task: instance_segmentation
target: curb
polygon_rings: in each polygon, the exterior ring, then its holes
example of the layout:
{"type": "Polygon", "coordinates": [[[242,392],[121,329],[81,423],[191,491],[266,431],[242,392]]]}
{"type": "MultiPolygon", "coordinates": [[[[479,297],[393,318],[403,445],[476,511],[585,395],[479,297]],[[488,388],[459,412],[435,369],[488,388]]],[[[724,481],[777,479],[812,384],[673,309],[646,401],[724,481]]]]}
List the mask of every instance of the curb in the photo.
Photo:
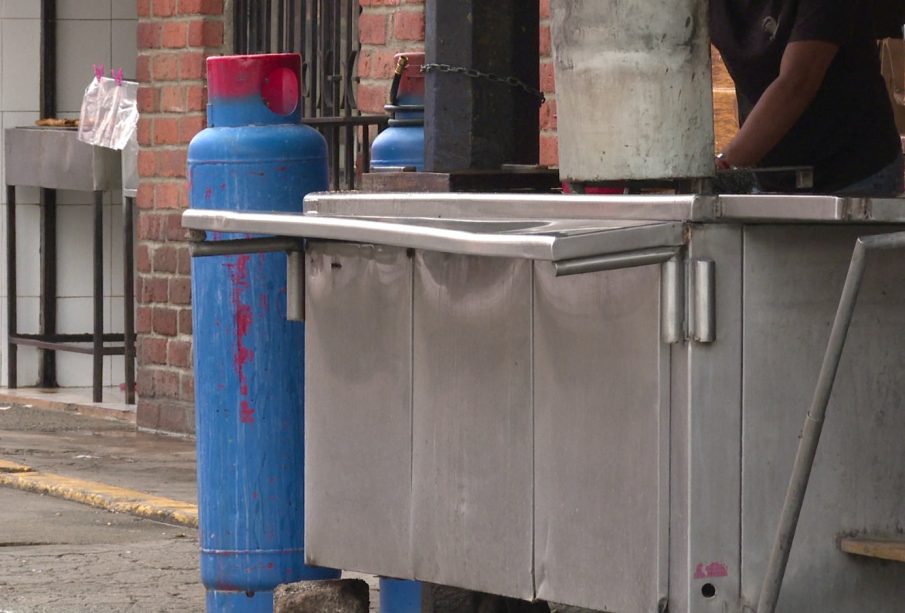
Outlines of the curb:
{"type": "Polygon", "coordinates": [[[37,471],[28,466],[0,459],[0,485],[35,493],[44,494],[120,513],[125,513],[148,519],[194,528],[198,528],[198,516],[197,505],[157,496],[138,491],[86,480],[37,471]]]}
{"type": "MultiPolygon", "coordinates": [[[[59,400],[36,395],[28,395],[28,389],[23,388],[12,392],[6,389],[0,389],[0,403],[15,405],[29,405],[39,409],[79,414],[84,416],[128,423],[136,425],[136,411],[130,408],[122,408],[113,403],[103,403],[79,402],[67,400],[59,400]]],[[[125,407],[130,407],[135,405],[121,405],[125,407]]]]}

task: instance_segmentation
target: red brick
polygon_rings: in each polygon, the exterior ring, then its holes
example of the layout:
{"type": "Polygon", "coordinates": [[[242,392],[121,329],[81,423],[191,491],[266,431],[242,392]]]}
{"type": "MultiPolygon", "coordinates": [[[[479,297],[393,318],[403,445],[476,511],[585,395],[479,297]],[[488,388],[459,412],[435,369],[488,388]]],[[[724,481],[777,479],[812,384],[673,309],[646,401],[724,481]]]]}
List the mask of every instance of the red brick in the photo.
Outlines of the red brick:
{"type": "Polygon", "coordinates": [[[152,57],[151,64],[151,71],[152,77],[155,82],[166,81],[174,81],[180,79],[180,70],[179,55],[172,53],[160,53],[152,57]]]}
{"type": "Polygon", "coordinates": [[[137,0],[137,13],[138,17],[149,17],[151,12],[151,0],[137,0]]]}
{"type": "Polygon", "coordinates": [[[162,28],[161,24],[152,22],[140,21],[137,26],[137,43],[138,49],[152,49],[159,48],[161,44],[162,28]]]}
{"type": "Polygon", "coordinates": [[[205,77],[206,59],[206,54],[199,52],[187,52],[179,55],[179,77],[184,80],[201,80],[205,77]]]}
{"type": "MultiPolygon", "coordinates": [[[[188,230],[182,226],[182,213],[174,213],[166,216],[166,240],[169,242],[183,243],[188,240],[188,230]]],[[[182,250],[187,250],[187,247],[182,246],[176,247],[177,253],[177,262],[178,260],[178,252],[182,250]]]]}
{"type": "Polygon", "coordinates": [[[186,108],[185,86],[165,86],[160,89],[160,109],[164,112],[180,113],[185,112],[186,108]]]}
{"type": "Polygon", "coordinates": [[[145,302],[158,303],[166,303],[168,300],[168,280],[165,278],[151,278],[145,280],[143,288],[147,296],[149,296],[150,300],[145,302]]]}
{"type": "Polygon", "coordinates": [[[191,367],[192,357],[192,345],[190,342],[178,340],[170,340],[168,344],[167,360],[169,365],[175,367],[186,368],[191,367]]]}
{"type": "Polygon", "coordinates": [[[154,17],[168,17],[174,15],[176,11],[176,0],[153,0],[152,7],[154,17]]]}
{"type": "Polygon", "coordinates": [[[158,209],[171,209],[184,208],[184,191],[180,182],[155,183],[154,190],[154,206],[158,209]]]}
{"type": "Polygon", "coordinates": [[[161,43],[163,47],[170,48],[185,48],[188,42],[188,23],[183,21],[177,21],[175,22],[166,22],[162,25],[161,34],[161,43]]]}
{"type": "MultiPolygon", "coordinates": [[[[187,155],[185,149],[169,149],[157,151],[155,155],[156,159],[156,164],[157,176],[171,178],[176,178],[185,177],[186,173],[186,165],[187,155]]],[[[155,127],[155,136],[156,134],[156,125],[155,127]]]]}
{"type": "Polygon", "coordinates": [[[193,115],[188,115],[184,116],[179,119],[179,139],[181,143],[189,143],[193,137],[201,131],[206,128],[206,115],[202,114],[197,114],[193,115]]]}
{"type": "Polygon", "coordinates": [[[390,84],[387,82],[385,86],[380,86],[360,84],[358,89],[357,96],[358,107],[362,112],[373,113],[383,113],[383,107],[386,103],[390,84]]]}
{"type": "Polygon", "coordinates": [[[148,55],[139,55],[136,59],[136,77],[139,82],[146,83],[151,80],[151,72],[150,68],[152,56],[148,55]]]}
{"type": "MultiPolygon", "coordinates": [[[[165,238],[165,233],[163,229],[162,219],[160,215],[148,214],[143,214],[139,216],[138,229],[138,234],[139,240],[160,241],[165,238]]],[[[146,186],[153,192],[155,185],[146,183],[139,188],[146,186]]]]}
{"type": "MultiPolygon", "coordinates": [[[[140,182],[137,195],[136,202],[139,209],[149,209],[153,208],[153,200],[154,194],[153,185],[144,182],[140,182]]],[[[139,219],[140,221],[142,217],[140,214],[139,219]]]]}
{"type": "Polygon", "coordinates": [[[163,245],[154,250],[152,259],[153,265],[153,272],[160,273],[175,273],[177,264],[177,256],[175,247],[168,245],[163,245]]]}
{"type": "Polygon", "coordinates": [[[191,256],[188,249],[179,250],[178,256],[177,273],[181,275],[191,275],[191,256]]]}
{"type": "Polygon", "coordinates": [[[192,313],[191,309],[183,309],[179,311],[178,319],[179,335],[191,335],[193,330],[193,326],[192,313]]]}
{"type": "Polygon", "coordinates": [[[147,244],[138,244],[135,249],[135,265],[138,272],[143,273],[147,273],[151,272],[151,264],[150,253],[147,244]]]}
{"type": "Polygon", "coordinates": [[[137,132],[137,137],[139,145],[143,147],[149,146],[152,140],[151,127],[153,122],[149,117],[142,116],[139,121],[137,132]]]}
{"type": "Polygon", "coordinates": [[[207,47],[221,47],[224,42],[224,23],[221,21],[205,21],[203,28],[203,44],[207,47]]]}
{"type": "Polygon", "coordinates": [[[363,44],[385,45],[387,37],[387,15],[383,14],[370,14],[366,13],[359,16],[359,40],[363,44]]]}
{"type": "MultiPolygon", "coordinates": [[[[169,117],[159,117],[154,120],[153,144],[158,145],[170,145],[179,143],[178,130],[178,119],[169,117]]],[[[150,153],[147,150],[140,153],[150,153]]]]}
{"type": "Polygon", "coordinates": [[[182,373],[180,376],[181,386],[180,397],[186,401],[194,401],[194,376],[190,373],[182,373]]]}
{"type": "Polygon", "coordinates": [[[178,319],[176,310],[169,307],[155,307],[153,311],[153,331],[158,334],[166,336],[175,336],[177,332],[178,319]]]}
{"type": "Polygon", "coordinates": [[[167,340],[158,338],[148,337],[140,337],[138,340],[138,351],[140,364],[166,364],[167,354],[167,340]]]}
{"type": "Polygon", "coordinates": [[[182,15],[223,15],[223,0],[179,0],[179,13],[182,15]]]}
{"type": "Polygon", "coordinates": [[[393,18],[394,24],[393,29],[396,40],[414,41],[423,41],[425,36],[425,21],[423,11],[402,11],[394,14],[393,18]]]}
{"type": "Polygon", "coordinates": [[[539,52],[542,57],[548,57],[552,54],[551,35],[550,25],[541,25],[539,32],[539,52]]]}
{"type": "Polygon", "coordinates": [[[179,391],[179,373],[169,370],[155,369],[152,374],[152,378],[154,393],[156,397],[164,396],[169,397],[178,397],[179,391]]]}
{"type": "Polygon", "coordinates": [[[551,14],[550,11],[550,0],[540,0],[539,5],[539,15],[541,19],[549,19],[551,14]]]}
{"type": "Polygon", "coordinates": [[[556,130],[557,126],[556,104],[555,100],[547,99],[540,109],[540,126],[541,130],[556,130]]]}
{"type": "Polygon", "coordinates": [[[138,89],[137,100],[138,108],[141,113],[155,113],[159,111],[159,90],[153,87],[143,86],[138,89]]]}
{"type": "Polygon", "coordinates": [[[223,45],[224,37],[224,25],[222,20],[200,19],[190,21],[188,35],[188,44],[192,47],[214,47],[218,48],[223,45]]]}
{"type": "Polygon", "coordinates": [[[207,98],[205,86],[199,85],[195,86],[186,86],[186,105],[185,110],[190,112],[195,111],[202,111],[206,110],[207,98]]]}
{"type": "Polygon", "coordinates": [[[137,421],[148,420],[148,410],[147,403],[141,402],[146,398],[153,397],[153,386],[152,382],[153,372],[153,368],[143,366],[143,361],[139,352],[139,366],[136,379],[136,390],[139,396],[139,404],[143,406],[138,410],[137,421]]]}
{"type": "Polygon", "coordinates": [[[141,334],[149,334],[152,330],[152,319],[153,311],[152,307],[144,306],[138,306],[136,310],[135,327],[136,325],[136,333],[141,334]]]}
{"type": "Polygon", "coordinates": [[[540,64],[539,71],[540,90],[546,93],[551,93],[555,91],[555,87],[554,68],[552,62],[544,62],[540,64]]]}
{"type": "Polygon", "coordinates": [[[369,78],[388,79],[392,77],[395,68],[394,51],[385,49],[366,49],[361,52],[358,67],[359,76],[363,78],[369,78]]]}
{"type": "Polygon", "coordinates": [[[146,177],[151,177],[156,175],[156,166],[154,153],[146,149],[139,150],[138,159],[138,168],[139,176],[146,177]]]}
{"type": "Polygon", "coordinates": [[[186,306],[191,304],[191,279],[186,277],[175,277],[170,279],[169,284],[169,288],[170,300],[172,304],[186,306]]]}
{"type": "Polygon", "coordinates": [[[540,135],[540,161],[541,165],[554,166],[558,165],[558,150],[557,137],[554,135],[540,135]]]}

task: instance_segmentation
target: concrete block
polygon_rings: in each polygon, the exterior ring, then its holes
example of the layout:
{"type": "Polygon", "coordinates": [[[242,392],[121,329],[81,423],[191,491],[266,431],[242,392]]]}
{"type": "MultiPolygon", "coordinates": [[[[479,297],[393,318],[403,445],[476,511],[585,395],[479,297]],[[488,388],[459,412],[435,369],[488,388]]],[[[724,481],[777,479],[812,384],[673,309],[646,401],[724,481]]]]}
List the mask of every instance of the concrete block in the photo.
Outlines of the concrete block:
{"type": "Polygon", "coordinates": [[[367,583],[360,579],[339,579],[339,580],[305,581],[277,586],[274,594],[274,613],[368,613],[369,605],[369,588],[367,583]]]}
{"type": "Polygon", "coordinates": [[[423,613],[550,613],[550,609],[545,602],[531,602],[505,597],[471,591],[447,586],[424,584],[425,595],[424,600],[423,613]]]}

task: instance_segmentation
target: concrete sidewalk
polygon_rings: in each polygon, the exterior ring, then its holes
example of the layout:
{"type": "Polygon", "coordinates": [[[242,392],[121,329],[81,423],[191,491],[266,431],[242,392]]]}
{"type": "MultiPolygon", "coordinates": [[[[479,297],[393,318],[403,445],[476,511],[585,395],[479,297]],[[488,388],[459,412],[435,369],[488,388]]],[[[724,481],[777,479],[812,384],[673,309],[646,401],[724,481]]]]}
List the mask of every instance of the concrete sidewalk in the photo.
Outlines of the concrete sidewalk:
{"type": "MultiPolygon", "coordinates": [[[[193,439],[137,431],[134,423],[115,412],[103,419],[82,415],[77,405],[61,404],[39,408],[40,402],[32,402],[35,406],[3,403],[0,399],[0,485],[57,497],[112,511],[197,529],[195,446],[193,439]]],[[[365,579],[370,586],[371,612],[376,612],[379,595],[376,577],[354,573],[344,573],[344,577],[365,579]]]]}
{"type": "Polygon", "coordinates": [[[60,497],[116,511],[181,525],[197,527],[195,456],[194,442],[186,438],[169,437],[136,431],[134,425],[121,420],[104,420],[85,416],[72,411],[46,410],[18,405],[0,404],[0,484],[60,497]]]}

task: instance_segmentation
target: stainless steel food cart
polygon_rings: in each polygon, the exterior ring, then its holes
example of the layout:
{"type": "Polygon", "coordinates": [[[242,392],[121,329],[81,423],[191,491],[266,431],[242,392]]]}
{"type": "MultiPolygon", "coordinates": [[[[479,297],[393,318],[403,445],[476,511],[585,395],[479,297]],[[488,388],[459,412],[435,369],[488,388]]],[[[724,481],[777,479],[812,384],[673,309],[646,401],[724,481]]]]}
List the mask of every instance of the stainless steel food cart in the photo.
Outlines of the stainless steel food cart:
{"type": "MultiPolygon", "coordinates": [[[[290,254],[289,307],[306,318],[306,552],[310,563],[426,581],[529,599],[537,598],[605,611],[742,612],[754,604],[764,573],[798,439],[856,237],[903,229],[905,201],[805,196],[559,196],[352,193],[308,196],[305,215],[187,211],[183,223],[194,230],[305,238],[304,258],[290,254]]],[[[848,556],[836,547],[840,536],[899,534],[905,523],[905,410],[905,267],[890,253],[873,256],[850,332],[779,605],[780,611],[895,611],[905,600],[905,567],[848,556]]]]}

